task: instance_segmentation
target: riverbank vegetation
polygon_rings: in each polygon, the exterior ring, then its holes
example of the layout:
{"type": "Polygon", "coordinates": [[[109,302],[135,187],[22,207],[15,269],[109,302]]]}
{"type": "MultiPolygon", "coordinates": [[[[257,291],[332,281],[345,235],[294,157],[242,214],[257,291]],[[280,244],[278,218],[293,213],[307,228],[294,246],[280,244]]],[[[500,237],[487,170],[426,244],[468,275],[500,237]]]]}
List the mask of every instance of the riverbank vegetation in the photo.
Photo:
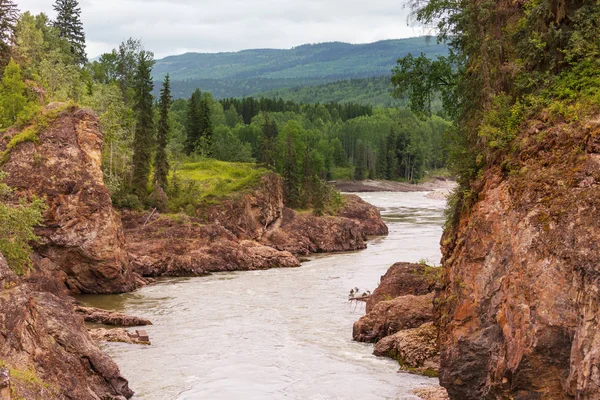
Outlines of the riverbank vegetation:
{"type": "Polygon", "coordinates": [[[461,211],[467,210],[477,198],[478,188],[474,184],[482,171],[496,164],[507,174],[518,174],[518,167],[510,160],[520,149],[519,134],[528,122],[535,119],[570,124],[595,113],[600,107],[600,6],[597,1],[576,1],[558,2],[545,0],[500,4],[494,2],[446,1],[433,0],[428,2],[416,1],[412,3],[416,19],[424,24],[438,26],[439,40],[449,43],[451,54],[432,60],[422,55],[409,55],[400,60],[393,81],[398,95],[408,94],[412,110],[427,116],[431,97],[440,96],[447,113],[454,121],[448,145],[450,168],[458,177],[460,188],[451,202],[450,223],[456,220],[461,211]]]}

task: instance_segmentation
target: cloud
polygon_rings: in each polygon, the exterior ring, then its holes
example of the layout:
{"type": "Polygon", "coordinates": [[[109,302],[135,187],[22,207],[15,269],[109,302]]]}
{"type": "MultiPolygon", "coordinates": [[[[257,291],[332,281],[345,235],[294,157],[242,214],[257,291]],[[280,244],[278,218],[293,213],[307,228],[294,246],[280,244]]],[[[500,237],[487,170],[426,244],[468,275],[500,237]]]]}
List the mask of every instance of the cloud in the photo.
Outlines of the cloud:
{"type": "MultiPolygon", "coordinates": [[[[279,0],[275,1],[254,0],[80,0],[89,56],[94,57],[115,47],[127,37],[142,38],[145,47],[159,57],[186,52],[208,52],[235,51],[252,48],[288,48],[306,43],[341,41],[353,43],[366,43],[384,39],[411,37],[428,33],[421,28],[407,25],[409,9],[400,2],[389,0],[366,1],[350,0],[279,0]]],[[[53,17],[54,13],[49,0],[17,0],[21,11],[44,12],[53,17]]]]}

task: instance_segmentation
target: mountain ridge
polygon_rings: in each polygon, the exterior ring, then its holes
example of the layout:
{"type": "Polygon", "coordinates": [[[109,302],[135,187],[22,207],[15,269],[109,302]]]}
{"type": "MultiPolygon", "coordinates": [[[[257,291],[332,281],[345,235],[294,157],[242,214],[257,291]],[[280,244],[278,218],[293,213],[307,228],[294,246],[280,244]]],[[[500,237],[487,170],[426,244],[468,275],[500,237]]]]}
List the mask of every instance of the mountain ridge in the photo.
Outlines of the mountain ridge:
{"type": "Polygon", "coordinates": [[[353,44],[342,42],[330,42],[300,45],[289,49],[248,49],[236,52],[204,53],[188,53],[170,56],[157,60],[152,77],[158,82],[168,73],[175,87],[175,96],[180,97],[187,97],[197,88],[211,92],[218,98],[247,96],[278,89],[324,84],[349,78],[367,78],[390,74],[398,59],[410,53],[417,54],[423,53],[430,58],[447,54],[447,45],[438,43],[430,35],[412,38],[383,40],[371,43],[353,44]]]}

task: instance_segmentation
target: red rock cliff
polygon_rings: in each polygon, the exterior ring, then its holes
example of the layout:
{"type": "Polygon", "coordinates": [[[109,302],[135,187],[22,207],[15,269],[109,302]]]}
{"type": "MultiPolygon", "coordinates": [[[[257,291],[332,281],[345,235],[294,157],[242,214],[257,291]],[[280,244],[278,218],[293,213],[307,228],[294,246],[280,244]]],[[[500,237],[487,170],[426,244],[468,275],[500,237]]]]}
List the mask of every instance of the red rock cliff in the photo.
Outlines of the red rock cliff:
{"type": "Polygon", "coordinates": [[[513,173],[505,173],[498,167],[488,169],[475,187],[479,193],[478,200],[468,213],[461,217],[456,227],[443,237],[444,267],[443,286],[436,300],[442,354],[440,379],[453,399],[600,399],[600,332],[597,325],[600,312],[600,115],[588,120],[569,124],[552,124],[539,121],[532,122],[519,138],[520,150],[511,160],[513,173]]]}
{"type": "MultiPolygon", "coordinates": [[[[22,143],[11,149],[2,170],[8,173],[6,183],[15,189],[20,196],[34,195],[45,198],[48,207],[43,226],[36,230],[42,241],[36,248],[37,253],[42,256],[42,266],[56,270],[55,277],[59,276],[68,288],[74,293],[109,293],[130,291],[135,287],[135,280],[128,266],[128,260],[124,245],[124,237],[120,218],[113,210],[109,192],[104,185],[101,167],[101,155],[103,136],[98,127],[98,120],[92,112],[75,108],[60,109],[65,106],[53,104],[44,109],[47,126],[42,128],[33,127],[27,128],[39,130],[36,140],[22,143]]],[[[10,130],[0,138],[0,149],[4,149],[11,139],[22,132],[10,130]]]]}

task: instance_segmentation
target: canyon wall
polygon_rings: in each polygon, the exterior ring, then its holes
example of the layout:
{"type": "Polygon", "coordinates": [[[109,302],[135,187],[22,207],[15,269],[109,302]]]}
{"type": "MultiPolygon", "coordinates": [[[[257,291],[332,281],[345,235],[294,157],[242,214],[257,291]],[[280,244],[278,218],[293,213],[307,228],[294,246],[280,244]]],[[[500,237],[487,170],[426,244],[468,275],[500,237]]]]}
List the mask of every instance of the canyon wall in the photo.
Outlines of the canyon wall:
{"type": "Polygon", "coordinates": [[[488,168],[474,185],[478,198],[474,205],[443,238],[443,281],[436,299],[436,316],[440,330],[441,364],[440,379],[453,399],[600,399],[600,334],[597,328],[600,311],[600,116],[598,116],[568,124],[541,119],[531,121],[517,139],[518,149],[504,164],[505,168],[497,167],[488,168]]]}

